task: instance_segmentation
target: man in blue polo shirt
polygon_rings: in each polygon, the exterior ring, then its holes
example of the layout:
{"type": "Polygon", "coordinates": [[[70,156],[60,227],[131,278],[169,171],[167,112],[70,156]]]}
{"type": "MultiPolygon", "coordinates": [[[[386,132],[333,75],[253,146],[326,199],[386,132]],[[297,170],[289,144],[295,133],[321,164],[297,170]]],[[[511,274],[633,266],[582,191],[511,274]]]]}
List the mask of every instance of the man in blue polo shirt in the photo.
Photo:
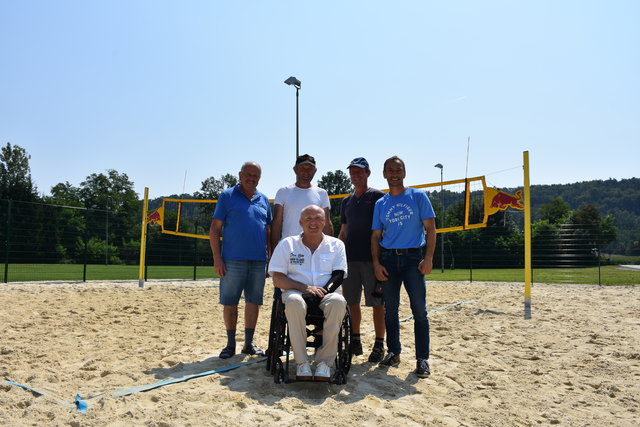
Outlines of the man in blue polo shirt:
{"type": "Polygon", "coordinates": [[[399,366],[401,349],[399,316],[400,290],[403,283],[408,295],[414,320],[416,367],[415,373],[420,379],[430,375],[429,358],[429,326],[426,307],[426,287],[424,275],[431,273],[433,256],[436,242],[435,213],[425,192],[403,186],[406,173],[404,162],[396,155],[384,161],[383,175],[389,186],[389,192],[377,201],[375,206],[372,226],[371,247],[374,270],[377,279],[383,283],[382,291],[385,308],[385,322],[387,337],[388,353],[380,365],[385,366],[399,366]]]}
{"type": "Polygon", "coordinates": [[[236,348],[236,328],[238,316],[238,304],[243,290],[245,301],[245,339],[242,353],[263,356],[264,352],[254,344],[253,339],[259,312],[259,306],[263,304],[263,295],[266,273],[266,265],[269,254],[268,242],[272,217],[268,198],[256,189],[262,173],[260,166],[254,162],[245,162],[239,173],[239,184],[222,192],[216,205],[210,229],[210,244],[213,255],[215,272],[220,278],[220,303],[224,306],[223,315],[227,337],[227,344],[220,354],[220,358],[224,359],[234,356],[236,348]]]}

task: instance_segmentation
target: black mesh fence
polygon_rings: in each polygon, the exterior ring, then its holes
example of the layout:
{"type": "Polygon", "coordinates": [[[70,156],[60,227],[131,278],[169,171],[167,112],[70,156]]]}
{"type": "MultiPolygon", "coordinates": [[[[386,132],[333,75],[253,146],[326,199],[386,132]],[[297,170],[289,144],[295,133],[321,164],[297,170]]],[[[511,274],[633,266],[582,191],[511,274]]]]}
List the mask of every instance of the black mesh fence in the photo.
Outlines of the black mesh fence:
{"type": "MultiPolygon", "coordinates": [[[[136,212],[114,212],[45,204],[0,200],[0,248],[1,278],[3,282],[42,281],[134,280],[139,276],[141,205],[136,212]]],[[[471,272],[487,269],[522,269],[524,265],[524,232],[514,221],[495,221],[487,227],[438,235],[434,259],[434,270],[467,270],[471,272]]],[[[608,264],[607,244],[612,240],[595,226],[572,224],[532,228],[532,265],[534,269],[553,269],[558,272],[559,282],[564,269],[583,269],[608,264]]],[[[208,240],[160,233],[158,225],[150,225],[148,229],[146,261],[144,271],[146,279],[202,279],[213,278],[212,257],[208,240]]],[[[192,219],[180,223],[180,231],[207,236],[209,227],[209,214],[193,215],[192,219]]]]}
{"type": "MultiPolygon", "coordinates": [[[[1,278],[3,282],[38,281],[132,280],[139,277],[141,207],[135,212],[116,212],[40,203],[0,200],[0,248],[1,278]]],[[[212,258],[207,240],[161,234],[157,226],[150,226],[147,242],[147,254],[144,272],[148,279],[195,279],[213,277],[212,258]]],[[[208,223],[206,227],[199,227],[198,234],[208,234],[208,223]]]]}

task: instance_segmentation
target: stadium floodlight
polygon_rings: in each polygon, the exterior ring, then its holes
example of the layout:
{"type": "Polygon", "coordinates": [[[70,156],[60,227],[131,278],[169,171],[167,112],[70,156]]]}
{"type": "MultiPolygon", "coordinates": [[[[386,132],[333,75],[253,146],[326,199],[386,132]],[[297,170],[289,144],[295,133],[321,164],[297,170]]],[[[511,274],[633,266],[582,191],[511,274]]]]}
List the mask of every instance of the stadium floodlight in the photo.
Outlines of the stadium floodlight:
{"type": "Polygon", "coordinates": [[[299,155],[299,101],[298,103],[299,97],[299,91],[301,87],[301,81],[295,77],[291,76],[283,82],[290,86],[294,86],[296,89],[296,160],[299,155]]]}
{"type": "MultiPolygon", "coordinates": [[[[443,184],[443,166],[440,162],[433,166],[439,168],[441,172],[441,191],[440,196],[442,209],[442,213],[443,217],[441,222],[444,226],[444,207],[443,184]]],[[[444,233],[440,233],[441,237],[441,273],[444,273],[444,233]]]]}
{"type": "Polygon", "coordinates": [[[297,88],[299,89],[301,86],[301,81],[296,78],[297,77],[292,76],[290,77],[283,82],[288,85],[292,85],[297,88]]]}

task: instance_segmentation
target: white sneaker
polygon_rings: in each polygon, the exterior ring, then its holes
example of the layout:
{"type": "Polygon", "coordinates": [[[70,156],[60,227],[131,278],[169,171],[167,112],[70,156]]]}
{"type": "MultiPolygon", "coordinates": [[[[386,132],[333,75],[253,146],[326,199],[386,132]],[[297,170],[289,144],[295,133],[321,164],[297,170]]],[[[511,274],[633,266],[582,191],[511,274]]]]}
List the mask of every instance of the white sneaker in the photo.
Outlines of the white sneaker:
{"type": "Polygon", "coordinates": [[[315,373],[314,380],[317,381],[321,381],[326,382],[330,380],[331,374],[331,370],[329,366],[324,362],[320,362],[316,368],[315,373]]]}
{"type": "Polygon", "coordinates": [[[305,362],[297,365],[296,378],[296,380],[303,381],[309,381],[313,379],[313,376],[311,368],[309,362],[305,362]]]}

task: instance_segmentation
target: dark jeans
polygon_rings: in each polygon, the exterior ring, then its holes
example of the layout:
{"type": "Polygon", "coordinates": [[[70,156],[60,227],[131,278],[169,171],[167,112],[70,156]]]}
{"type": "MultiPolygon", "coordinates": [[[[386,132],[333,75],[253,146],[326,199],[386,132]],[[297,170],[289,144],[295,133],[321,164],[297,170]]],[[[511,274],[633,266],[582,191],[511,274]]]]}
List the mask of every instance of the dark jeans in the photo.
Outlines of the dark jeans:
{"type": "Polygon", "coordinates": [[[385,321],[388,350],[396,354],[401,354],[399,315],[400,289],[403,282],[409,298],[414,321],[414,327],[416,358],[423,359],[429,359],[429,325],[426,307],[426,285],[424,277],[417,268],[423,257],[422,251],[399,255],[383,249],[381,255],[381,263],[386,269],[389,274],[388,280],[383,283],[383,296],[385,308],[385,321]]]}

